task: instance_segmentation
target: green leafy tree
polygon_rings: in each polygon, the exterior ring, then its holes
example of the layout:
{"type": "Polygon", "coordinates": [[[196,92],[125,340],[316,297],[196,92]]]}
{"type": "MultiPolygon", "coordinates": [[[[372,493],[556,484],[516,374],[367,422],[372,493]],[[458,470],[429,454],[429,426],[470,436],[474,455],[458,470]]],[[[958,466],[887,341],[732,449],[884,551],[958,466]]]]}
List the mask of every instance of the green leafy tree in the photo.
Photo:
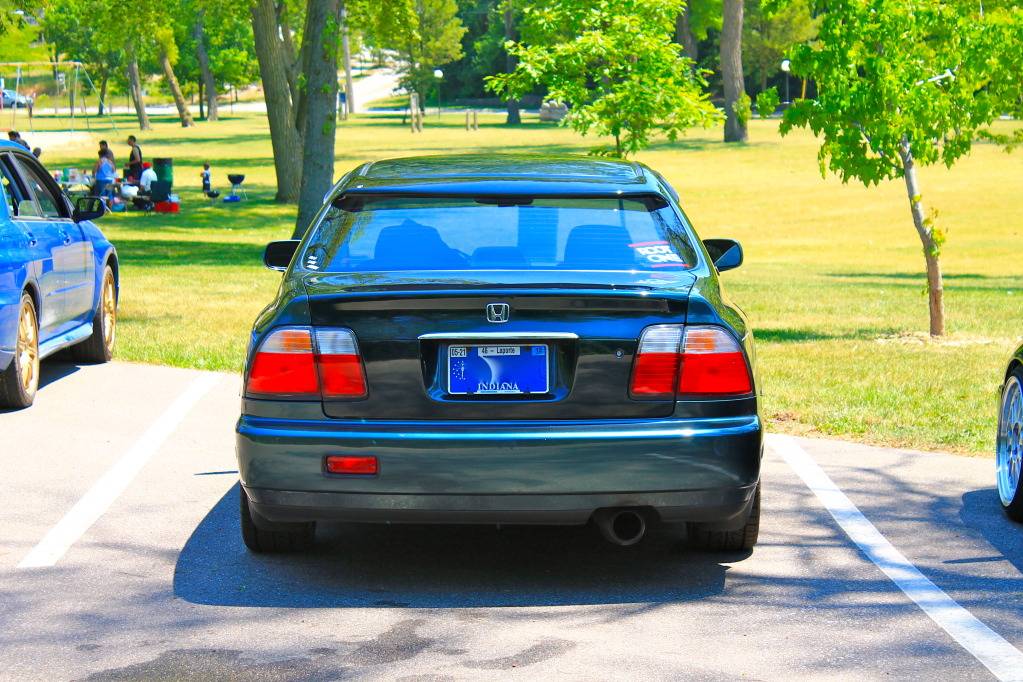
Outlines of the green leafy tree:
{"type": "Polygon", "coordinates": [[[435,69],[462,58],[461,38],[467,30],[457,16],[458,7],[455,0],[415,0],[413,7],[414,24],[406,25],[392,45],[398,52],[401,62],[399,70],[401,74],[400,85],[409,91],[418,93],[421,106],[425,105],[427,95],[438,84],[434,74],[435,69]]]}
{"type": "Polygon", "coordinates": [[[549,99],[568,104],[570,111],[564,122],[579,133],[613,137],[615,146],[596,148],[593,152],[625,157],[647,146],[652,134],[659,131],[672,139],[691,126],[709,124],[719,117],[703,89],[705,82],[701,73],[693,73],[690,60],[682,55],[682,47],[671,40],[676,18],[683,8],[682,0],[540,0],[522,9],[521,41],[508,43],[508,51],[519,61],[513,72],[487,78],[488,86],[501,97],[518,97],[539,85],[547,86],[549,99]]]}
{"type": "Polygon", "coordinates": [[[823,0],[816,8],[824,11],[817,42],[793,49],[792,67],[795,74],[817,80],[818,99],[799,101],[786,111],[782,126],[783,135],[796,127],[809,127],[821,141],[819,156],[822,174],[831,169],[844,181],[855,179],[869,186],[891,178],[904,178],[912,221],[922,245],[926,265],[931,335],[945,334],[942,273],[939,259],[946,234],[925,211],[917,167],[940,162],[949,167],[969,151],[977,136],[1004,111],[1018,109],[1023,90],[1019,76],[1023,49],[1023,9],[982,7],[974,0],[823,0]]]}
{"type": "Polygon", "coordinates": [[[786,52],[794,45],[811,41],[817,34],[819,19],[813,17],[808,0],[747,0],[743,42],[743,62],[747,72],[759,85],[758,91],[766,91],[768,79],[777,73],[786,52]]]}

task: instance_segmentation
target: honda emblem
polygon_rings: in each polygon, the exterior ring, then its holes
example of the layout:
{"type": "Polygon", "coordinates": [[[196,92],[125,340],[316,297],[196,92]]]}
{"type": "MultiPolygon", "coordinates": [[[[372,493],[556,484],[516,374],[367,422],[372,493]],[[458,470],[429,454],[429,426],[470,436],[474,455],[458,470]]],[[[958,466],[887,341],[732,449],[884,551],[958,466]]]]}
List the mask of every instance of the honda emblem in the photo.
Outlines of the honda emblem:
{"type": "Polygon", "coordinates": [[[510,306],[506,303],[491,303],[486,305],[486,316],[488,321],[492,323],[504,323],[509,321],[510,317],[510,306]]]}

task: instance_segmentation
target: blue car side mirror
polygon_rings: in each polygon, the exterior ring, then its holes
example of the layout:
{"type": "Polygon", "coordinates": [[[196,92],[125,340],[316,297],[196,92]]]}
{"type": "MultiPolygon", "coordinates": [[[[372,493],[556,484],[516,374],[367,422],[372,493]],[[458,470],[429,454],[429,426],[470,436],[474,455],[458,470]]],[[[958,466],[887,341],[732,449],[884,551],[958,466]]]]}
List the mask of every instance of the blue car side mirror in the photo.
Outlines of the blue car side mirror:
{"type": "Polygon", "coordinates": [[[101,198],[90,196],[78,198],[75,202],[72,218],[75,222],[79,222],[98,219],[106,213],[107,209],[105,204],[101,198]]]}
{"type": "Polygon", "coordinates": [[[741,246],[738,241],[730,239],[705,239],[703,243],[709,254],[717,270],[721,272],[739,267],[743,262],[743,251],[741,246]]]}

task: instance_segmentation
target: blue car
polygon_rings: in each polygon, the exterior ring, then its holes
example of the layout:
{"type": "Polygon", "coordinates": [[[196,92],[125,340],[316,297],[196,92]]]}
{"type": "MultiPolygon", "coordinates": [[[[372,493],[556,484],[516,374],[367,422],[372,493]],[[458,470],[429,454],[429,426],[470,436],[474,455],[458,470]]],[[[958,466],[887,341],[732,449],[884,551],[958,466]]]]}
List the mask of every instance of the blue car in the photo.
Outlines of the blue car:
{"type": "Polygon", "coordinates": [[[23,408],[32,405],[38,386],[41,359],[69,346],[76,361],[95,363],[109,361],[114,349],[118,293],[118,263],[115,248],[91,221],[104,214],[104,204],[96,197],[79,198],[74,205],[37,159],[20,145],[0,141],[0,183],[4,200],[0,213],[0,407],[23,408]]]}
{"type": "Polygon", "coordinates": [[[653,523],[687,523],[691,540],[703,547],[732,551],[751,550],[759,533],[762,436],[753,337],[744,314],[724,295],[718,273],[742,264],[742,248],[732,239],[700,240],[682,210],[676,193],[660,175],[641,164],[576,157],[456,156],[399,159],[363,165],[346,175],[330,193],[303,240],[270,243],[263,261],[284,273],[279,293],[257,318],[251,336],[237,437],[242,538],[253,552],[293,550],[310,546],[317,521],[593,525],[617,545],[635,545],[653,523]]]}

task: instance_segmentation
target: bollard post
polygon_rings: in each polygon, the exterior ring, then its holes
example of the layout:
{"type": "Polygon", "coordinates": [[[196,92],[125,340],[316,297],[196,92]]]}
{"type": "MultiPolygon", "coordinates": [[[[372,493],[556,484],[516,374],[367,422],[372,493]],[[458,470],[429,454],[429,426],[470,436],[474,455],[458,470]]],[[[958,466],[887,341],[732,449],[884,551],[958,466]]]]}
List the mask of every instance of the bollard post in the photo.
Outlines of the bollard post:
{"type": "Polygon", "coordinates": [[[478,115],[478,110],[473,110],[473,129],[475,130],[479,130],[478,115]]]}

